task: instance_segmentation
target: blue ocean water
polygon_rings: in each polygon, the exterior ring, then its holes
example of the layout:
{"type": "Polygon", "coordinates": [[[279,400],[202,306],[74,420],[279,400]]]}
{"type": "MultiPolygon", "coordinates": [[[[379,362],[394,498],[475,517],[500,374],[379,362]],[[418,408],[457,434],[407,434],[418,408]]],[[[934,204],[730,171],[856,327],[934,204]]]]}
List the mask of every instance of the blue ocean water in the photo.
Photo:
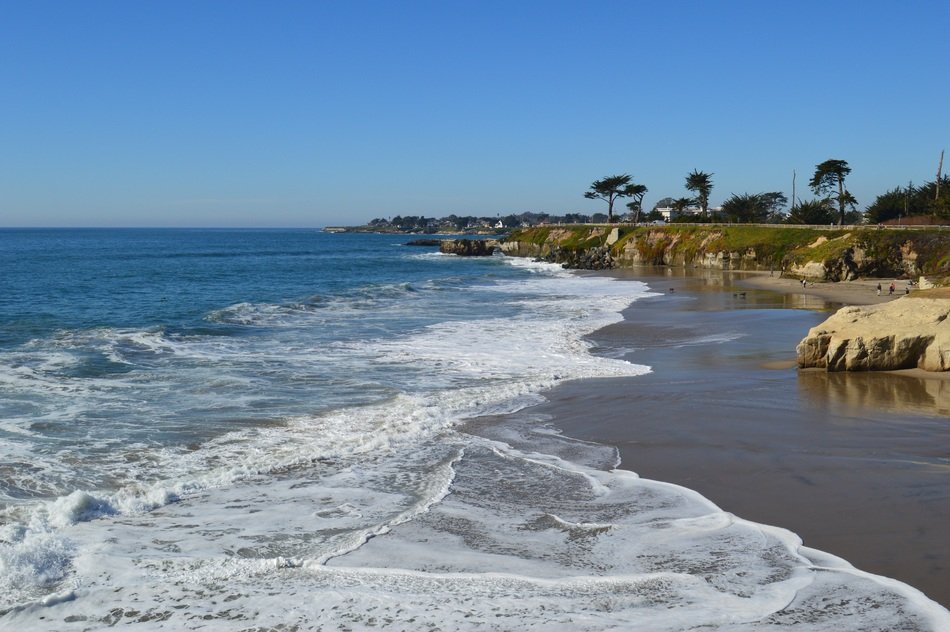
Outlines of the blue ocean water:
{"type": "Polygon", "coordinates": [[[553,266],[499,256],[465,259],[405,245],[406,236],[324,233],[312,230],[0,230],[0,629],[94,629],[122,622],[152,629],[393,629],[627,629],[633,620],[644,629],[793,627],[803,629],[939,629],[947,613],[906,586],[854,570],[843,561],[803,548],[794,534],[731,517],[694,492],[618,470],[615,449],[573,440],[529,414],[478,433],[468,421],[524,409],[560,380],[639,375],[650,368],[592,353],[585,335],[621,318],[620,311],[650,292],[643,283],[572,274],[553,266]]]}
{"type": "MultiPolygon", "coordinates": [[[[4,269],[0,322],[0,349],[9,354],[17,377],[53,387],[33,400],[13,393],[11,400],[46,419],[67,407],[74,411],[56,432],[103,433],[103,439],[185,442],[247,423],[324,411],[335,406],[372,401],[394,393],[387,368],[372,364],[354,364],[334,351],[349,342],[401,336],[458,315],[468,319],[512,315],[515,310],[501,300],[481,316],[477,306],[491,291],[465,292],[465,288],[485,279],[515,277],[516,269],[493,262],[458,261],[448,266],[405,246],[405,236],[330,234],[313,231],[69,230],[0,231],[0,263],[4,269]],[[129,408],[110,404],[131,388],[135,390],[134,408],[151,419],[141,426],[124,419],[129,408]],[[62,396],[62,385],[84,389],[84,397],[62,396]],[[212,392],[204,387],[212,372],[218,381],[212,392]]],[[[2,415],[10,419],[20,410],[15,403],[2,415]]]]}

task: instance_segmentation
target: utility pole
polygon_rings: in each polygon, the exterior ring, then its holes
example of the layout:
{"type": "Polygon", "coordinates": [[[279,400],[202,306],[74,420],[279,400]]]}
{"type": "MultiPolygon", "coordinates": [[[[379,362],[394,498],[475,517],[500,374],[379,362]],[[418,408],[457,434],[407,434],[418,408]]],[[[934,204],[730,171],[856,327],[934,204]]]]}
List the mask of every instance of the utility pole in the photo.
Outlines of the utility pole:
{"type": "Polygon", "coordinates": [[[792,201],[791,210],[794,210],[795,206],[796,198],[796,172],[797,171],[793,170],[792,193],[792,201]]]}
{"type": "Polygon", "coordinates": [[[944,155],[944,150],[942,150],[938,166],[936,182],[935,189],[935,202],[939,200],[940,185],[942,166],[944,155]]]}

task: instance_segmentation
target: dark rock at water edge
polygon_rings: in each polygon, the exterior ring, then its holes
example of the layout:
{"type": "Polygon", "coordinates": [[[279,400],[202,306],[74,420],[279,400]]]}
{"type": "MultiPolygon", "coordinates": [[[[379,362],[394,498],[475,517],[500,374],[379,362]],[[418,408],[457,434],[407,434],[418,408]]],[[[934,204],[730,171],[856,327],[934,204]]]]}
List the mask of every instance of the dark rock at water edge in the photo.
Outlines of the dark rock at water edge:
{"type": "Polygon", "coordinates": [[[405,245],[408,246],[440,246],[443,240],[439,239],[418,239],[407,242],[405,245]]]}
{"type": "Polygon", "coordinates": [[[538,258],[539,261],[562,264],[565,269],[592,270],[605,270],[614,268],[614,261],[609,248],[605,246],[582,249],[574,249],[555,246],[548,254],[538,258]]]}
{"type": "Polygon", "coordinates": [[[454,240],[441,240],[439,245],[440,247],[440,252],[447,254],[455,254],[461,256],[491,256],[498,245],[497,240],[467,239],[458,239],[454,240]]]}

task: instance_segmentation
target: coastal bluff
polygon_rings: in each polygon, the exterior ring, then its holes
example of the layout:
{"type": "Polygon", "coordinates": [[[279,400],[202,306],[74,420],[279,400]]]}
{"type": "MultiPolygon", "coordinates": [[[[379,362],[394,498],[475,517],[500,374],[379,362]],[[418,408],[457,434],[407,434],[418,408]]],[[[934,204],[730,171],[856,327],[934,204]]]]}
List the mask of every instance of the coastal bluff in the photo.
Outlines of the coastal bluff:
{"type": "Polygon", "coordinates": [[[807,335],[797,346],[797,361],[800,368],[823,368],[830,372],[917,369],[934,372],[950,371],[950,293],[945,290],[932,290],[900,298],[890,302],[868,306],[851,306],[842,308],[822,323],[810,329],[807,335]]]}
{"type": "Polygon", "coordinates": [[[731,224],[669,224],[665,225],[552,225],[519,229],[501,241],[500,248],[505,255],[529,257],[560,264],[567,268],[598,270],[646,265],[731,270],[768,271],[790,278],[837,282],[865,278],[913,278],[925,274],[936,279],[950,277],[950,228],[934,227],[917,230],[903,230],[866,226],[856,227],[731,224]]]}

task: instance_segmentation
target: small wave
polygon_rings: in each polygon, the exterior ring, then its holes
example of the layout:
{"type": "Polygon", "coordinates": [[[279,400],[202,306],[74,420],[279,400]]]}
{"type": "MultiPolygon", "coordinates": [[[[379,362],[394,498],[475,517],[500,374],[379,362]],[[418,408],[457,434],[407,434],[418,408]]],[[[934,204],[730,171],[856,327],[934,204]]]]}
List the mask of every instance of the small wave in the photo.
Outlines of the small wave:
{"type": "Polygon", "coordinates": [[[334,297],[316,295],[302,301],[282,303],[253,303],[243,302],[210,312],[205,317],[205,321],[220,324],[267,327],[294,327],[345,321],[346,316],[376,309],[421,292],[420,288],[413,284],[408,283],[376,284],[355,288],[334,297]]]}
{"type": "Polygon", "coordinates": [[[433,252],[419,252],[406,256],[410,259],[425,260],[445,259],[446,261],[451,260],[458,260],[458,258],[448,253],[443,253],[439,251],[433,252]]]}
{"type": "Polygon", "coordinates": [[[737,332],[723,332],[725,333],[712,334],[691,339],[671,345],[675,348],[680,348],[692,346],[698,346],[712,344],[721,344],[737,340],[746,336],[748,334],[737,332]]]}
{"type": "Polygon", "coordinates": [[[15,593],[21,594],[21,600],[25,597],[41,598],[49,589],[54,588],[65,579],[71,568],[73,558],[77,551],[75,543],[61,533],[48,530],[30,529],[8,525],[0,528],[0,592],[15,593]]]}
{"type": "Polygon", "coordinates": [[[57,499],[48,506],[49,523],[53,526],[60,529],[78,522],[83,522],[103,517],[117,514],[118,510],[107,500],[101,499],[83,491],[75,491],[68,496],[57,499]]]}
{"type": "Polygon", "coordinates": [[[564,269],[562,265],[540,261],[525,257],[504,257],[503,260],[506,264],[536,274],[546,274],[554,276],[571,276],[570,272],[564,269]]]}

